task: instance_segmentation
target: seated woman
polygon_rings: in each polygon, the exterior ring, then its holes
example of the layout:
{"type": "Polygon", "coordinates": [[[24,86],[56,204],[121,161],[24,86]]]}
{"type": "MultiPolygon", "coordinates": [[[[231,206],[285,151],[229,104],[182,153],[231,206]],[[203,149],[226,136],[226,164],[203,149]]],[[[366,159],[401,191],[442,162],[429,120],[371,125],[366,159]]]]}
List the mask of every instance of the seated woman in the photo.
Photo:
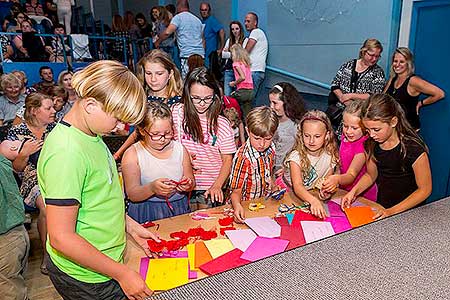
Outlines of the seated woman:
{"type": "MultiPolygon", "coordinates": [[[[20,192],[26,205],[39,209],[38,225],[38,229],[43,249],[45,249],[46,236],[47,232],[46,227],[45,210],[45,206],[38,186],[36,169],[38,157],[45,138],[55,125],[55,111],[53,107],[53,100],[47,96],[39,93],[31,93],[25,100],[25,122],[12,126],[8,132],[7,140],[14,141],[21,141],[21,145],[18,151],[18,154],[13,161],[13,167],[16,172],[23,172],[22,183],[20,187],[20,192]]],[[[44,256],[41,266],[41,272],[47,275],[46,264],[47,255],[44,256]]]]}
{"type": "Polygon", "coordinates": [[[331,84],[331,92],[328,101],[329,108],[327,113],[334,126],[338,127],[342,119],[342,114],[344,106],[351,100],[366,100],[371,94],[382,93],[385,83],[385,77],[383,69],[377,63],[383,50],[381,43],[375,39],[367,39],[359,50],[359,59],[353,59],[344,63],[339,69],[331,84]],[[334,107],[340,108],[339,113],[335,113],[335,111],[330,111],[334,107]]]}
{"type": "Polygon", "coordinates": [[[16,115],[16,112],[21,108],[22,108],[25,102],[25,97],[21,93],[23,86],[22,81],[15,75],[10,73],[2,75],[0,84],[4,94],[0,98],[0,126],[13,121],[16,115]]]}
{"type": "Polygon", "coordinates": [[[47,61],[47,57],[45,53],[45,44],[43,38],[35,35],[35,30],[34,30],[30,21],[24,20],[21,25],[22,29],[22,34],[16,35],[13,40],[13,43],[17,49],[16,54],[16,61],[47,61]]]}
{"type": "Polygon", "coordinates": [[[419,111],[422,106],[431,104],[444,98],[445,94],[443,90],[436,86],[422,79],[418,76],[414,74],[414,70],[413,53],[407,48],[401,47],[396,49],[392,57],[391,72],[389,80],[385,87],[384,92],[393,97],[402,107],[406,115],[406,118],[412,127],[418,131],[420,128],[419,111]],[[419,99],[420,94],[426,94],[428,97],[420,101],[419,99]]]}
{"type": "Polygon", "coordinates": [[[67,38],[63,37],[65,34],[65,30],[64,25],[60,24],[56,24],[53,28],[53,34],[58,36],[53,36],[47,39],[46,42],[45,50],[49,55],[49,62],[64,62],[66,58],[69,63],[71,63],[70,50],[70,46],[69,46],[67,38]]]}

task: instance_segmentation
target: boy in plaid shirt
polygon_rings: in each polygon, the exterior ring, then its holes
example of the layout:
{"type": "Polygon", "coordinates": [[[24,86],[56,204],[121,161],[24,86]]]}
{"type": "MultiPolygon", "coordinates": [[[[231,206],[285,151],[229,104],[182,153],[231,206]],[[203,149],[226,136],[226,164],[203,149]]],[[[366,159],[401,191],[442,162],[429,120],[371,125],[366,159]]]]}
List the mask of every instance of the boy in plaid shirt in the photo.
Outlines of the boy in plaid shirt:
{"type": "Polygon", "coordinates": [[[231,198],[235,218],[237,222],[243,222],[245,218],[244,209],[240,202],[263,197],[270,193],[272,184],[272,172],[274,164],[275,154],[274,146],[272,142],[275,133],[279,123],[278,118],[271,108],[267,107],[258,107],[251,110],[247,116],[246,121],[247,126],[246,129],[249,137],[245,144],[241,146],[237,153],[234,156],[230,180],[230,187],[232,191],[231,198]]]}

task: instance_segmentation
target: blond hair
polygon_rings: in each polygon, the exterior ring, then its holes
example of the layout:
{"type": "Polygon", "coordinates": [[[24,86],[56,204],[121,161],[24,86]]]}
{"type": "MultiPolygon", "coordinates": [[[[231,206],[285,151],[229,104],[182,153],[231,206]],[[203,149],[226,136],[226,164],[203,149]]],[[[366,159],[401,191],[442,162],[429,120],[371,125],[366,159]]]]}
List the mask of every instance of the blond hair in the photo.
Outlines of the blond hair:
{"type": "Polygon", "coordinates": [[[230,47],[230,50],[233,62],[241,62],[245,64],[246,66],[250,66],[250,57],[248,53],[240,44],[236,43],[230,47]]]}
{"type": "Polygon", "coordinates": [[[146,95],[139,81],[134,74],[119,62],[108,60],[103,60],[92,63],[84,69],[75,73],[72,79],[72,85],[76,93],[81,99],[92,98],[103,104],[103,110],[123,122],[133,124],[139,123],[143,118],[145,113],[146,95]]]}
{"type": "Polygon", "coordinates": [[[0,85],[3,91],[9,86],[16,84],[22,89],[23,88],[23,84],[22,80],[18,78],[15,74],[11,73],[7,74],[3,74],[1,77],[1,81],[0,85]]]}
{"type": "Polygon", "coordinates": [[[232,125],[233,128],[237,128],[242,121],[240,117],[238,112],[235,107],[227,107],[229,108],[225,108],[223,111],[224,116],[229,120],[232,125]]]}
{"type": "MultiPolygon", "coordinates": [[[[290,153],[291,153],[295,150],[299,153],[300,161],[300,166],[302,173],[303,177],[307,176],[311,167],[311,163],[309,159],[308,160],[307,149],[303,140],[303,125],[305,121],[312,121],[321,122],[326,126],[327,135],[323,149],[327,153],[331,156],[332,160],[332,164],[339,165],[340,162],[339,157],[339,153],[335,136],[330,120],[324,112],[317,110],[312,110],[305,113],[300,122],[297,130],[296,139],[294,146],[290,153]]],[[[288,164],[286,158],[289,157],[289,153],[285,159],[284,164],[288,168],[288,164]]]]}
{"type": "Polygon", "coordinates": [[[167,104],[158,101],[154,101],[147,104],[147,112],[143,120],[136,126],[139,130],[136,131],[137,135],[137,141],[144,140],[144,137],[141,131],[150,130],[156,120],[168,119],[173,127],[173,122],[171,110],[167,104]]]}
{"type": "Polygon", "coordinates": [[[383,52],[383,47],[381,43],[381,42],[376,39],[372,38],[366,40],[365,41],[359,51],[359,58],[362,58],[368,50],[379,49],[381,54],[382,50],[383,52]]]}
{"type": "Polygon", "coordinates": [[[139,79],[147,94],[149,93],[150,89],[148,85],[145,80],[145,64],[150,63],[159,63],[172,75],[169,80],[166,90],[167,94],[167,98],[171,98],[182,94],[183,84],[180,73],[178,69],[170,57],[167,53],[159,49],[155,49],[148,52],[139,60],[137,68],[137,76],[139,79]]]}
{"type": "Polygon", "coordinates": [[[260,106],[262,107],[257,107],[251,110],[248,114],[246,118],[247,130],[257,136],[262,137],[273,136],[278,128],[279,123],[279,119],[275,112],[270,108],[266,106],[260,106]]]}
{"type": "Polygon", "coordinates": [[[405,58],[407,65],[407,75],[409,76],[413,74],[415,70],[413,53],[408,48],[404,47],[400,47],[395,50],[395,51],[392,56],[391,66],[390,71],[390,76],[394,78],[395,74],[393,64],[395,56],[397,53],[401,55],[405,58]]]}

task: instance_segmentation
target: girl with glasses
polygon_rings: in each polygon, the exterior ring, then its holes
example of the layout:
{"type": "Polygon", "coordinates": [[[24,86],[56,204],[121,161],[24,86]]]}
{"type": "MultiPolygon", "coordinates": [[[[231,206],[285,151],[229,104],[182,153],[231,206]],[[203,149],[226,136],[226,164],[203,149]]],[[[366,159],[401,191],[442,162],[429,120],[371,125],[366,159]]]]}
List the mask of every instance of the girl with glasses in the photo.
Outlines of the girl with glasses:
{"type": "Polygon", "coordinates": [[[196,184],[196,189],[192,192],[191,205],[192,210],[214,206],[223,203],[224,197],[222,189],[230,173],[233,155],[236,151],[233,131],[228,120],[219,114],[222,109],[221,92],[218,84],[213,75],[204,67],[195,69],[187,75],[182,98],[182,104],[177,104],[172,107],[172,112],[174,123],[175,139],[181,142],[187,149],[191,156],[196,184]]]}
{"type": "Polygon", "coordinates": [[[122,162],[122,169],[126,192],[129,199],[128,215],[139,223],[156,220],[190,212],[188,194],[195,186],[194,178],[189,155],[187,151],[180,142],[173,140],[173,123],[170,108],[165,104],[151,101],[148,105],[148,111],[144,119],[137,127],[136,131],[138,141],[125,152],[122,162]]]}

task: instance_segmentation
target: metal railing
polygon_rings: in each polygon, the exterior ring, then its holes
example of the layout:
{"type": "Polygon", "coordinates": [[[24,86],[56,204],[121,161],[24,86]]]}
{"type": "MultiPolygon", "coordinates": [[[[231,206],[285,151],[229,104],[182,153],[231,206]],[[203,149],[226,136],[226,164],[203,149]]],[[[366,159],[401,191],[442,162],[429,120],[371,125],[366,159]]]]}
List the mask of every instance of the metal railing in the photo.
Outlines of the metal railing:
{"type": "Polygon", "coordinates": [[[271,66],[266,66],[266,70],[285,76],[302,81],[315,86],[330,90],[331,86],[328,84],[312,79],[281,69],[271,66]]]}

